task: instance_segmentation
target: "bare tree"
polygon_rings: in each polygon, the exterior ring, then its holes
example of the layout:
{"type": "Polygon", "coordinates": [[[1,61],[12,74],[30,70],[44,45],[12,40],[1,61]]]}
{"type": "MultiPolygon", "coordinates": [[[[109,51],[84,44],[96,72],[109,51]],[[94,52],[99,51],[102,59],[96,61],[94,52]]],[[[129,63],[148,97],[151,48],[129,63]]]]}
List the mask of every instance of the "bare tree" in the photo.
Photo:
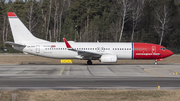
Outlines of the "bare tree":
{"type": "Polygon", "coordinates": [[[119,41],[118,40],[118,33],[120,26],[119,28],[120,24],[119,22],[121,21],[117,21],[113,23],[110,25],[109,33],[110,32],[111,33],[115,42],[119,41]],[[117,28],[117,26],[118,26],[118,27],[117,28]]]}
{"type": "MultiPolygon", "coordinates": [[[[87,16],[85,22],[85,27],[84,38],[84,42],[86,40],[86,36],[88,36],[88,31],[90,19],[89,14],[91,7],[92,6],[88,6],[87,9],[87,16]]],[[[88,39],[88,38],[87,37],[87,39],[88,39]]]]}
{"type": "Polygon", "coordinates": [[[142,12],[144,7],[144,0],[133,0],[131,7],[131,11],[132,25],[132,35],[131,40],[132,42],[134,40],[134,36],[135,30],[139,21],[140,21],[140,17],[142,16],[142,12]]]}
{"type": "Polygon", "coordinates": [[[3,46],[5,46],[5,35],[6,23],[6,16],[2,17],[4,18],[3,27],[2,34],[3,36],[2,35],[3,41],[3,46]]]}
{"type": "Polygon", "coordinates": [[[163,5],[163,7],[156,8],[155,11],[155,16],[158,22],[156,26],[154,27],[156,31],[160,36],[160,41],[159,45],[163,44],[162,43],[165,31],[169,31],[170,29],[170,11],[166,5],[163,5]]]}
{"type": "Polygon", "coordinates": [[[63,0],[61,1],[60,14],[59,14],[59,28],[58,28],[59,30],[56,30],[59,31],[57,32],[58,33],[58,40],[60,41],[60,37],[61,37],[61,31],[62,31],[62,16],[64,11],[64,5],[65,5],[65,1],[63,0]],[[59,32],[59,33],[58,32],[59,32]]]}
{"type": "Polygon", "coordinates": [[[34,2],[36,1],[32,0],[27,1],[31,4],[27,5],[30,6],[26,8],[26,10],[28,21],[28,26],[31,33],[35,27],[36,27],[38,23],[36,19],[38,18],[34,16],[33,16],[36,10],[35,8],[37,7],[34,7],[34,2]]]}
{"type": "MultiPolygon", "coordinates": [[[[71,0],[67,0],[68,4],[68,8],[69,8],[71,4],[71,0]]],[[[66,0],[62,0],[64,1],[66,0]]]]}
{"type": "Polygon", "coordinates": [[[54,5],[55,3],[55,7],[54,18],[54,37],[56,40],[57,42],[57,33],[58,27],[57,29],[58,21],[58,17],[57,13],[58,15],[59,2],[56,0],[55,0],[54,5]]]}
{"type": "MultiPolygon", "coordinates": [[[[120,31],[120,38],[119,38],[119,43],[121,41],[122,38],[123,30],[124,30],[124,25],[126,23],[127,20],[126,19],[128,15],[128,13],[130,11],[130,3],[129,0],[117,0],[118,5],[121,7],[121,9],[118,9],[118,13],[120,17],[122,17],[121,28],[120,30],[122,30],[120,31]]],[[[120,19],[121,19],[121,18],[120,19]]],[[[120,20],[121,21],[121,20],[120,20]]]]}
{"type": "Polygon", "coordinates": [[[9,28],[9,23],[7,23],[6,26],[6,30],[5,41],[7,41],[8,34],[9,28]]]}
{"type": "MultiPolygon", "coordinates": [[[[46,27],[45,23],[46,24],[45,22],[45,18],[44,9],[41,9],[41,16],[44,21],[44,23],[42,25],[45,30],[45,25],[46,27]]],[[[41,8],[43,4],[43,0],[38,1],[40,2],[39,5],[41,8]]]]}
{"type": "MultiPolygon", "coordinates": [[[[51,14],[52,2],[52,0],[50,0],[49,11],[48,19],[48,23],[46,29],[47,29],[46,32],[46,41],[48,39],[49,29],[50,22],[51,14]]],[[[50,40],[51,40],[51,39],[50,38],[50,40]]]]}

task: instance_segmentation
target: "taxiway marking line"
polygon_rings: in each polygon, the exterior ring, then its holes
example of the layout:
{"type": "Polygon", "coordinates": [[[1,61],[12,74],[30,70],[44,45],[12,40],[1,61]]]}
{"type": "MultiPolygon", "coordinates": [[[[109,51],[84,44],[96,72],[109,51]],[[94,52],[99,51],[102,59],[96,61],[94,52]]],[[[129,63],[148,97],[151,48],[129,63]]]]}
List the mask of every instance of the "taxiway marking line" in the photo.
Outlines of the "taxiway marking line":
{"type": "Polygon", "coordinates": [[[60,73],[61,76],[62,74],[63,73],[65,68],[63,68],[60,73]]]}
{"type": "Polygon", "coordinates": [[[162,75],[156,74],[151,72],[146,69],[143,70],[153,75],[154,75],[161,77],[165,77],[162,75]]]}

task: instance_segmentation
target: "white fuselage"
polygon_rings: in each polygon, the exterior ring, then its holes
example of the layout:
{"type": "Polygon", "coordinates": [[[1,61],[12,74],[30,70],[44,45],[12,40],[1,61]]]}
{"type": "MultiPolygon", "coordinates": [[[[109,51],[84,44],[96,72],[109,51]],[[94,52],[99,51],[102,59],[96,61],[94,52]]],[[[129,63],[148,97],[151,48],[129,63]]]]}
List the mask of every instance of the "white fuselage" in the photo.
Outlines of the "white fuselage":
{"type": "MultiPolygon", "coordinates": [[[[120,59],[132,59],[133,51],[132,43],[105,43],[85,42],[69,42],[73,48],[74,49],[91,52],[100,54],[105,55],[112,54],[117,55],[117,58],[120,59]]],[[[24,47],[15,47],[17,46],[13,47],[18,50],[22,51],[26,53],[37,55],[45,57],[55,58],[64,59],[77,59],[79,55],[78,54],[77,52],[68,50],[64,42],[51,42],[53,43],[48,43],[34,44],[30,44],[23,48],[24,47]]]]}

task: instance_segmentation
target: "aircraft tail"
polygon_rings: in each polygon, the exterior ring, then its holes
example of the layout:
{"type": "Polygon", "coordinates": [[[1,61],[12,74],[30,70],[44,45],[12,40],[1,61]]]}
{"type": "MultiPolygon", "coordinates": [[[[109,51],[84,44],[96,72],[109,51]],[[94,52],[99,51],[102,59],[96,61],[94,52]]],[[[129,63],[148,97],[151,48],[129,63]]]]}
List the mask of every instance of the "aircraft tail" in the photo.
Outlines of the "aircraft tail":
{"type": "Polygon", "coordinates": [[[21,21],[16,15],[14,12],[7,12],[8,17],[10,24],[10,25],[12,32],[15,44],[16,43],[21,44],[23,45],[29,43],[41,43],[48,42],[48,41],[37,38],[34,36],[32,34],[21,21]]]}

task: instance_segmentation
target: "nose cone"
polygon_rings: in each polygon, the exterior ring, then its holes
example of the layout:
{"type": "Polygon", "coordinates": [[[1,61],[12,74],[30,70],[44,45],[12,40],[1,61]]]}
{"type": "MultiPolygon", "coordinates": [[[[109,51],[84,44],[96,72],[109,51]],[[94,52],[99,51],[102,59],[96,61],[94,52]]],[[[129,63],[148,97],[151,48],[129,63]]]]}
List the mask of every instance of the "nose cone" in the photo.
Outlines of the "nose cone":
{"type": "Polygon", "coordinates": [[[170,56],[173,55],[173,52],[169,50],[168,49],[166,53],[168,58],[170,56]]]}

